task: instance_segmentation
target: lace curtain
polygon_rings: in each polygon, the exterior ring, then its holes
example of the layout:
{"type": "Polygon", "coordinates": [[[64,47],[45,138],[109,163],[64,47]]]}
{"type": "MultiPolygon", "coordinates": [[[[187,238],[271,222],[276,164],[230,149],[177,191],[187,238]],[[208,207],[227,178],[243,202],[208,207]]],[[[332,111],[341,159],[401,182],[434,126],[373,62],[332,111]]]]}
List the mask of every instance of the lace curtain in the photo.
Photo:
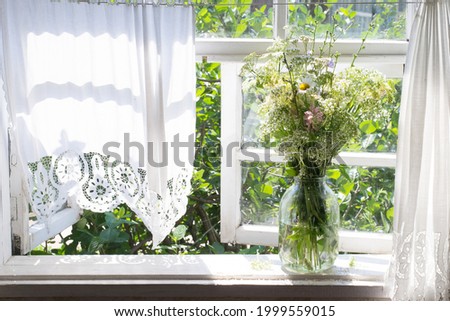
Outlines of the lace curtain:
{"type": "Polygon", "coordinates": [[[152,233],[154,246],[162,241],[185,211],[190,185],[195,125],[195,75],[194,32],[192,7],[101,5],[85,3],[53,2],[46,0],[1,0],[5,68],[4,77],[7,87],[7,98],[21,162],[26,174],[30,203],[40,222],[48,224],[56,213],[66,207],[77,207],[98,212],[110,211],[124,202],[139,216],[152,233]]]}
{"type": "Polygon", "coordinates": [[[399,124],[399,143],[397,157],[395,203],[394,252],[390,274],[390,282],[393,298],[399,300],[449,300],[449,248],[450,216],[450,39],[450,2],[446,0],[427,0],[419,5],[412,29],[411,39],[403,85],[401,112],[399,124]]]}

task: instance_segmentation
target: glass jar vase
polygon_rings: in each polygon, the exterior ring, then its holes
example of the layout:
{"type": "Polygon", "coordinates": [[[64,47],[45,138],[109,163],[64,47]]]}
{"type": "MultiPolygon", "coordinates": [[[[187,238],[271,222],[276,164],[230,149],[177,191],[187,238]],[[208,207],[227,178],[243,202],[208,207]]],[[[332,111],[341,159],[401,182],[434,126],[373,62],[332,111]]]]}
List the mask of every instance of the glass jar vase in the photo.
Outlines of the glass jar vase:
{"type": "Polygon", "coordinates": [[[292,272],[301,273],[314,273],[323,271],[332,267],[339,252],[338,246],[339,242],[338,235],[340,218],[338,201],[336,196],[327,184],[325,177],[313,178],[301,178],[297,177],[293,185],[287,189],[281,200],[279,216],[279,255],[284,268],[292,272]]]}

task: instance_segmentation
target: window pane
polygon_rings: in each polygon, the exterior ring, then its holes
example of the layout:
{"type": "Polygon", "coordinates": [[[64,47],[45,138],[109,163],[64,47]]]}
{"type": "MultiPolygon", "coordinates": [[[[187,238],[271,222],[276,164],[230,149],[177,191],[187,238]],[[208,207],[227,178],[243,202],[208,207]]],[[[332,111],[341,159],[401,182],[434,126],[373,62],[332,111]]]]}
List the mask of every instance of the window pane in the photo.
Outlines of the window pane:
{"type": "Polygon", "coordinates": [[[378,120],[365,120],[359,124],[360,134],[358,139],[348,145],[345,149],[346,151],[363,152],[391,152],[395,153],[397,148],[399,111],[401,95],[402,81],[400,80],[394,80],[393,83],[396,89],[394,102],[386,105],[384,110],[386,115],[378,120]]]}
{"type": "Polygon", "coordinates": [[[200,4],[201,0],[195,7],[196,13],[196,36],[206,38],[210,37],[227,38],[272,38],[273,22],[273,11],[272,0],[222,0],[215,1],[210,4],[200,4]]]}
{"type": "MultiPolygon", "coordinates": [[[[379,168],[351,167],[342,165],[333,167],[328,170],[328,183],[338,196],[340,206],[341,222],[341,227],[346,229],[375,232],[392,232],[393,210],[394,178],[395,170],[391,168],[379,168]]],[[[284,164],[248,162],[242,162],[242,193],[240,202],[242,215],[244,224],[277,225],[279,203],[284,192],[293,182],[293,177],[289,175],[289,169],[285,169],[284,164]]]]}
{"type": "Polygon", "coordinates": [[[341,165],[328,169],[329,186],[337,193],[339,199],[341,216],[341,227],[347,229],[363,231],[380,232],[391,232],[393,219],[393,202],[395,175],[395,169],[391,168],[380,168],[352,167],[341,165]]]}
{"type": "MultiPolygon", "coordinates": [[[[243,104],[242,127],[242,138],[244,149],[246,146],[253,147],[263,147],[267,148],[271,145],[268,137],[266,141],[260,134],[260,130],[263,119],[263,116],[259,112],[259,108],[264,97],[264,89],[257,87],[252,87],[246,89],[243,93],[243,104]]],[[[273,142],[274,147],[277,142],[273,142]]]]}
{"type": "Polygon", "coordinates": [[[338,17],[334,20],[337,25],[336,31],[340,38],[359,38],[366,33],[369,28],[370,23],[373,22],[373,27],[369,35],[369,39],[389,39],[402,40],[406,39],[406,1],[402,0],[398,1],[386,0],[379,1],[343,0],[322,0],[316,1],[312,0],[309,4],[305,4],[305,0],[289,0],[289,24],[292,26],[297,26],[307,34],[312,35],[314,28],[314,20],[319,22],[316,32],[316,37],[323,38],[327,30],[330,30],[333,23],[333,16],[338,17]]]}
{"type": "Polygon", "coordinates": [[[288,176],[289,172],[285,168],[284,164],[278,163],[250,162],[242,162],[242,190],[240,203],[242,216],[242,223],[247,224],[272,225],[277,225],[279,202],[286,189],[293,183],[293,176],[288,176]]]}

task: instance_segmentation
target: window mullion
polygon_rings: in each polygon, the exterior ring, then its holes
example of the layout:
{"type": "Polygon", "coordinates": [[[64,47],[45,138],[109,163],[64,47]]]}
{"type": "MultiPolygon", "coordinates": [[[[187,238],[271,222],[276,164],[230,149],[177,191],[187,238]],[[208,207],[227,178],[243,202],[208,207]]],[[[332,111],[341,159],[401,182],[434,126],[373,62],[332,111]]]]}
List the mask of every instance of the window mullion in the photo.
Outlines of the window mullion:
{"type": "Polygon", "coordinates": [[[221,78],[222,84],[221,95],[222,99],[221,106],[221,144],[222,148],[221,167],[221,240],[223,243],[236,241],[236,230],[239,226],[241,222],[240,202],[241,188],[241,173],[240,162],[237,157],[241,139],[241,133],[242,115],[241,111],[242,101],[242,96],[236,93],[240,93],[241,83],[239,76],[239,66],[235,63],[222,63],[221,68],[221,78]]]}
{"type": "Polygon", "coordinates": [[[273,0],[274,8],[274,23],[273,34],[274,38],[285,38],[285,35],[286,36],[284,27],[288,24],[288,6],[284,4],[288,1],[284,0],[273,0]]]}
{"type": "Polygon", "coordinates": [[[342,152],[332,161],[335,163],[350,166],[357,166],[380,167],[386,167],[395,168],[396,164],[396,153],[389,153],[367,152],[342,152]]]}
{"type": "MultiPolygon", "coordinates": [[[[392,247],[392,234],[372,232],[356,231],[341,229],[339,232],[340,239],[339,244],[340,252],[357,253],[384,254],[390,253],[392,247]]],[[[252,225],[242,225],[237,229],[236,236],[237,243],[244,244],[254,244],[266,246],[278,246],[278,226],[252,225]]]]}
{"type": "Polygon", "coordinates": [[[18,154],[15,140],[14,142],[11,137],[11,152],[9,161],[10,167],[10,197],[12,241],[13,255],[19,255],[28,253],[30,249],[29,236],[28,234],[29,230],[29,217],[28,204],[23,183],[22,176],[24,172],[21,163],[18,159],[18,154]]]}
{"type": "MultiPolygon", "coordinates": [[[[332,161],[336,164],[339,164],[351,166],[385,167],[390,167],[394,168],[396,164],[396,153],[370,152],[342,152],[332,161]]],[[[270,162],[281,163],[286,161],[285,156],[277,152],[273,149],[253,148],[242,148],[237,153],[238,160],[252,162],[258,161],[259,162],[270,162]]]]}
{"type": "Polygon", "coordinates": [[[406,38],[409,40],[415,15],[418,7],[418,3],[408,3],[406,9],[406,38]]]}

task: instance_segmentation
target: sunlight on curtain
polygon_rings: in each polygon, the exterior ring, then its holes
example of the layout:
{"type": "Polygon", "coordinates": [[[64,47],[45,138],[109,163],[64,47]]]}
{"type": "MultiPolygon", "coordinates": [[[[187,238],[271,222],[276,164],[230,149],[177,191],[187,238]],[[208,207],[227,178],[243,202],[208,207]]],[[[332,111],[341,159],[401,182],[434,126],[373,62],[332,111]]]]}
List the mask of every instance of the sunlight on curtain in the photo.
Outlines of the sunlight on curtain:
{"type": "Polygon", "coordinates": [[[393,298],[399,300],[449,300],[449,251],[450,209],[450,35],[450,2],[446,0],[425,0],[418,9],[412,29],[411,38],[404,79],[400,121],[396,176],[394,252],[390,275],[393,298]]]}
{"type": "Polygon", "coordinates": [[[61,208],[77,206],[97,212],[109,211],[125,202],[143,221],[153,234],[153,246],[162,241],[185,211],[191,179],[193,146],[180,148],[180,142],[193,142],[195,127],[195,66],[193,13],[191,7],[121,6],[97,5],[88,3],[52,2],[45,0],[6,0],[4,4],[2,21],[4,34],[5,77],[8,84],[8,99],[21,160],[27,171],[28,186],[31,205],[40,222],[47,223],[61,208]]]}

